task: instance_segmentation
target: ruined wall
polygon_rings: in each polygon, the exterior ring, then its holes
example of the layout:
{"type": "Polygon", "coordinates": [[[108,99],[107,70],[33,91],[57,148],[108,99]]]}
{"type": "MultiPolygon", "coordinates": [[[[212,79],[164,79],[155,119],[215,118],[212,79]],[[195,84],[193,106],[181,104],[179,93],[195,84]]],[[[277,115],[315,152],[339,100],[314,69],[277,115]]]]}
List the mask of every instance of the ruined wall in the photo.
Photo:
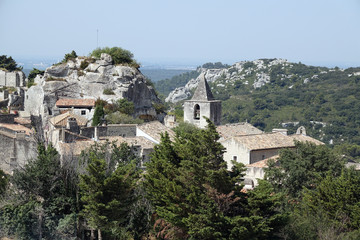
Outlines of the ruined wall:
{"type": "MultiPolygon", "coordinates": [[[[136,135],[136,125],[109,125],[107,126],[101,126],[97,127],[98,135],[98,137],[109,136],[116,136],[131,137],[135,137],[136,135]]],[[[81,129],[80,135],[84,136],[88,138],[94,138],[95,134],[95,127],[86,127],[81,129]]]]}
{"type": "Polygon", "coordinates": [[[0,168],[8,173],[12,173],[13,169],[24,166],[30,159],[36,158],[37,154],[36,152],[37,148],[36,142],[24,134],[20,134],[16,137],[15,135],[10,134],[6,132],[0,132],[0,168]]]}
{"type": "Polygon", "coordinates": [[[26,86],[25,75],[22,71],[11,72],[7,72],[0,70],[0,86],[17,87],[21,87],[26,86]]]}

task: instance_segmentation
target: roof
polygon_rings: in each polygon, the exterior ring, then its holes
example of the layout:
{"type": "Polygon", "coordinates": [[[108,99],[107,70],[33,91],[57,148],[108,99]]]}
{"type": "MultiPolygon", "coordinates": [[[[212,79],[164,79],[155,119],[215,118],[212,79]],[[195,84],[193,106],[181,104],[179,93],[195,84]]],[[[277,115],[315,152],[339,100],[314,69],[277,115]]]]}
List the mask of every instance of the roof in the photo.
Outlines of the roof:
{"type": "Polygon", "coordinates": [[[148,122],[138,125],[138,129],[139,129],[144,132],[157,141],[160,142],[161,138],[161,133],[163,133],[168,132],[170,139],[174,139],[175,135],[175,132],[171,129],[167,127],[158,121],[150,121],[152,122],[148,122]]]}
{"type": "Polygon", "coordinates": [[[56,102],[56,106],[59,107],[94,107],[95,105],[95,100],[93,99],[67,99],[63,98],[65,99],[60,99],[56,102]]]}
{"type": "Polygon", "coordinates": [[[30,125],[31,123],[31,119],[29,118],[15,117],[14,120],[16,123],[24,125],[30,125]]]}
{"type": "Polygon", "coordinates": [[[22,131],[26,133],[26,135],[28,135],[32,134],[32,130],[22,125],[18,124],[12,124],[0,123],[0,127],[8,129],[16,132],[20,132],[22,131]]]}
{"type": "Polygon", "coordinates": [[[267,164],[270,159],[272,159],[276,161],[279,157],[279,155],[275,155],[275,156],[270,157],[260,161],[250,164],[246,165],[248,167],[256,167],[261,168],[268,167],[267,164]]]}
{"type": "Polygon", "coordinates": [[[134,137],[129,137],[113,136],[110,136],[106,137],[101,137],[100,140],[108,140],[111,142],[115,141],[120,144],[120,143],[125,142],[130,146],[140,146],[144,149],[153,149],[155,145],[154,143],[144,137],[140,136],[134,137]]]}
{"type": "Polygon", "coordinates": [[[294,135],[289,135],[289,137],[290,137],[294,140],[302,142],[307,142],[314,143],[316,145],[324,145],[324,143],[320,141],[309,136],[304,135],[300,134],[292,134],[294,135]]]}
{"type": "Polygon", "coordinates": [[[68,111],[64,113],[51,118],[50,119],[49,121],[55,126],[60,126],[65,127],[67,123],[67,119],[71,117],[76,119],[78,125],[81,126],[86,126],[86,125],[88,121],[87,119],[81,116],[74,114],[70,111],[68,111]]]}
{"type": "Polygon", "coordinates": [[[293,138],[291,138],[288,136],[284,135],[281,133],[264,133],[262,134],[255,134],[251,135],[237,136],[233,137],[234,140],[239,143],[243,145],[251,151],[255,150],[272,149],[280,148],[293,147],[295,146],[293,138]]]}
{"type": "Polygon", "coordinates": [[[248,123],[244,122],[242,123],[229,124],[217,126],[217,131],[223,139],[224,138],[228,138],[233,136],[242,135],[260,134],[263,133],[262,131],[248,123]]]}
{"type": "Polygon", "coordinates": [[[212,93],[210,88],[205,78],[205,73],[201,73],[200,77],[199,75],[200,80],[197,87],[191,100],[202,101],[206,101],[215,100],[212,93]]]}
{"type": "Polygon", "coordinates": [[[105,143],[108,139],[110,142],[115,141],[118,146],[122,143],[124,142],[131,146],[140,146],[144,149],[149,149],[154,147],[153,143],[143,137],[135,137],[131,138],[123,137],[104,137],[99,139],[99,141],[88,140],[82,141],[78,141],[70,143],[59,142],[59,145],[61,154],[68,154],[70,153],[76,155],[80,155],[82,151],[86,150],[87,149],[96,143],[105,143]]]}

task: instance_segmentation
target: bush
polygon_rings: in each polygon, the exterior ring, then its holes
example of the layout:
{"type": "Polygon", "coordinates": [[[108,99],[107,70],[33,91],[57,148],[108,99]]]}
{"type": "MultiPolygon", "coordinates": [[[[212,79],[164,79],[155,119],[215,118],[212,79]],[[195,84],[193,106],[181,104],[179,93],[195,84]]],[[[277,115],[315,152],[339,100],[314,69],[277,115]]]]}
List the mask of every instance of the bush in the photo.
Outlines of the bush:
{"type": "Polygon", "coordinates": [[[143,120],[137,118],[135,119],[131,116],[120,112],[120,111],[112,113],[111,113],[106,116],[106,120],[111,124],[139,124],[143,123],[143,120]]]}
{"type": "Polygon", "coordinates": [[[119,47],[115,47],[109,48],[110,47],[107,47],[103,48],[98,48],[94,50],[93,51],[90,55],[98,59],[100,58],[102,53],[106,53],[110,55],[112,58],[114,64],[130,64],[130,65],[135,67],[138,68],[140,67],[138,63],[133,59],[133,55],[130,51],[123,49],[119,47]]]}
{"type": "Polygon", "coordinates": [[[80,69],[84,70],[87,66],[88,68],[89,63],[89,61],[88,63],[85,59],[84,61],[82,61],[80,65],[80,69]]]}
{"type": "Polygon", "coordinates": [[[103,94],[108,95],[115,95],[115,94],[112,89],[108,88],[107,88],[103,90],[103,94]]]}

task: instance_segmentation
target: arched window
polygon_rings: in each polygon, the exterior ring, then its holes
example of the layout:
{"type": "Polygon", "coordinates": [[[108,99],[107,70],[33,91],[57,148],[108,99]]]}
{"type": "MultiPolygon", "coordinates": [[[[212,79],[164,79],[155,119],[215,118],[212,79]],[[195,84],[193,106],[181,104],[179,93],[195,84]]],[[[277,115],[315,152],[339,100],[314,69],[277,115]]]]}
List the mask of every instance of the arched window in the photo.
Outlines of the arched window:
{"type": "Polygon", "coordinates": [[[197,103],[194,107],[194,119],[195,119],[199,120],[200,118],[200,107],[197,103]]]}

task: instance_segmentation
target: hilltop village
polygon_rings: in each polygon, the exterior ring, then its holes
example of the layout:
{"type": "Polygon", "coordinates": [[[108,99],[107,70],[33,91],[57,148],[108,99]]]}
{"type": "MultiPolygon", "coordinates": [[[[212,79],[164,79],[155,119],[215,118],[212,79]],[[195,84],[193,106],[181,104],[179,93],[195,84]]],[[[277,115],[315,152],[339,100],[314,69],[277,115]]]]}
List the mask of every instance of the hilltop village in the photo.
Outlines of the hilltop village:
{"type": "MultiPolygon", "coordinates": [[[[47,145],[52,144],[59,153],[63,163],[69,163],[75,166],[81,153],[95,143],[100,143],[109,141],[117,144],[126,143],[133,148],[137,156],[141,159],[140,165],[143,169],[149,160],[155,145],[159,144],[162,134],[167,132],[172,140],[176,133],[171,129],[177,125],[175,117],[157,112],[156,104],[160,102],[152,86],[148,84],[146,78],[134,67],[128,66],[114,65],[110,55],[103,53],[99,59],[84,57],[77,57],[66,62],[49,67],[42,76],[38,75],[33,86],[27,88],[27,80],[23,72],[19,71],[12,72],[0,71],[1,100],[0,104],[3,111],[0,117],[1,159],[0,168],[10,175],[15,169],[23,166],[31,159],[35,159],[37,155],[37,141],[44,141],[47,145]],[[134,111],[132,115],[145,121],[140,124],[109,124],[103,119],[96,126],[92,125],[98,98],[112,103],[122,98],[134,103],[134,111]]],[[[319,145],[323,143],[306,135],[306,130],[300,126],[296,134],[288,135],[286,129],[273,129],[271,133],[266,133],[245,122],[221,125],[221,101],[215,99],[207,82],[205,72],[196,78],[197,87],[191,99],[184,102],[184,121],[192,124],[200,128],[207,128],[206,118],[210,119],[216,126],[220,137],[219,141],[226,149],[224,156],[229,170],[233,165],[233,161],[243,163],[247,169],[245,177],[246,188],[252,188],[257,185],[258,179],[264,178],[264,169],[268,160],[277,158],[280,149],[295,147],[294,140],[313,143],[319,145]]]]}

